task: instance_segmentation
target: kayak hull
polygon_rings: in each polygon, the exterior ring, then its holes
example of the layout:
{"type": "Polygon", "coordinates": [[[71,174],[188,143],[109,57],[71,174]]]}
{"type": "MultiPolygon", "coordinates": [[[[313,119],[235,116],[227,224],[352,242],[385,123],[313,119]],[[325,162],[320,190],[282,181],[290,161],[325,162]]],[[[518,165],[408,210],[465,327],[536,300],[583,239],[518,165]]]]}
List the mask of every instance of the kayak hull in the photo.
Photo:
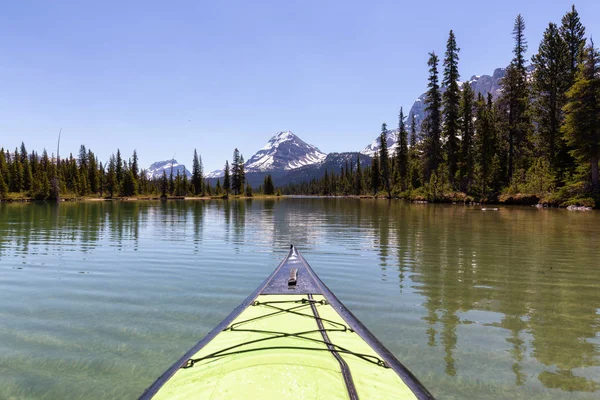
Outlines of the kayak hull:
{"type": "Polygon", "coordinates": [[[433,397],[419,382],[362,324],[335,296],[318,277],[293,246],[288,255],[266,280],[220,324],[152,384],[140,398],[171,399],[198,398],[221,399],[257,398],[266,399],[388,399],[432,399],[433,397]],[[289,283],[292,276],[296,276],[296,281],[289,283]]]}

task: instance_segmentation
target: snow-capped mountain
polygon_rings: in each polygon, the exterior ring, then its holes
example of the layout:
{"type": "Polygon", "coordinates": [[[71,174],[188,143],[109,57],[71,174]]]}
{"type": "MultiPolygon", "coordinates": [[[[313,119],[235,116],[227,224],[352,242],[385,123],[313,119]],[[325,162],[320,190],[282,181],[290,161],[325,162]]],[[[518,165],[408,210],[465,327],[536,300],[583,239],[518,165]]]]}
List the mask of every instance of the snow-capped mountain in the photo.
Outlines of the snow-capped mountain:
{"type": "Polygon", "coordinates": [[[175,177],[179,171],[180,175],[185,173],[187,177],[191,177],[191,173],[183,164],[179,164],[176,160],[172,159],[172,160],[159,161],[152,164],[146,171],[146,175],[148,179],[158,178],[162,177],[164,170],[166,173],[168,177],[171,172],[171,167],[175,177]]]}
{"type": "MultiPolygon", "coordinates": [[[[265,146],[245,162],[245,173],[276,171],[286,171],[295,169],[309,165],[321,163],[327,156],[316,147],[305,142],[290,131],[283,131],[272,137],[265,146]]],[[[224,176],[224,170],[216,170],[206,174],[206,178],[219,178],[224,176]]]]}
{"type": "Polygon", "coordinates": [[[245,164],[245,168],[247,172],[261,172],[280,169],[289,170],[321,162],[325,159],[326,154],[322,152],[315,146],[308,144],[288,130],[277,134],[270,139],[266,145],[248,160],[245,164]]]}

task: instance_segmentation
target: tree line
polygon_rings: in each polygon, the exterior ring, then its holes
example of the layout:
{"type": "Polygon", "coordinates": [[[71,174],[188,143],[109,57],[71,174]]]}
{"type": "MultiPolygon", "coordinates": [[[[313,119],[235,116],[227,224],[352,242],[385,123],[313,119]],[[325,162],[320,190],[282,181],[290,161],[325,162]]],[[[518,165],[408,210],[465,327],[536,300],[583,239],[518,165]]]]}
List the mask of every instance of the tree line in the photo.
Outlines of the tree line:
{"type": "Polygon", "coordinates": [[[598,52],[592,40],[588,40],[574,5],[562,18],[560,25],[550,22],[529,67],[526,61],[527,44],[524,19],[520,14],[516,17],[513,30],[513,57],[501,81],[500,97],[493,99],[491,95],[475,94],[469,82],[461,84],[458,64],[460,51],[453,31],[449,31],[441,77],[438,69],[440,61],[435,52],[430,52],[427,64],[429,69],[424,118],[418,131],[412,114],[405,118],[402,107],[399,112],[396,148],[392,155],[387,147],[388,126],[382,123],[378,154],[373,157],[371,165],[361,170],[359,160],[336,171],[327,171],[322,178],[285,188],[284,193],[380,195],[437,201],[471,200],[484,201],[539,201],[558,205],[572,203],[591,205],[598,200],[600,189],[598,166],[600,155],[600,69],[598,52]]]}
{"type": "MultiPolygon", "coordinates": [[[[460,83],[458,44],[453,31],[449,32],[440,76],[440,59],[435,52],[429,53],[427,90],[425,100],[425,116],[418,130],[414,115],[405,116],[401,107],[398,118],[397,144],[393,152],[387,148],[388,126],[382,123],[378,151],[369,165],[361,166],[359,159],[349,159],[339,171],[329,170],[320,178],[282,188],[284,194],[355,195],[381,195],[415,200],[444,201],[537,201],[559,205],[573,203],[592,206],[600,197],[599,165],[600,153],[600,58],[592,40],[588,40],[577,10],[573,5],[557,24],[550,21],[529,67],[525,58],[528,45],[525,34],[525,20],[520,14],[516,17],[513,29],[513,57],[505,71],[498,98],[475,93],[469,83],[460,83]]],[[[25,194],[37,199],[52,199],[64,194],[79,196],[192,195],[252,195],[252,189],[246,180],[243,157],[236,147],[231,164],[225,161],[223,183],[219,178],[214,188],[205,180],[200,156],[194,151],[192,177],[166,170],[159,179],[150,179],[139,169],[137,153],[125,160],[118,149],[104,166],[91,150],[82,145],[77,158],[54,159],[44,150],[41,155],[35,152],[28,153],[23,143],[14,153],[0,148],[0,198],[8,198],[10,193],[25,194]]],[[[276,193],[270,175],[257,190],[268,194],[276,193]]]]}

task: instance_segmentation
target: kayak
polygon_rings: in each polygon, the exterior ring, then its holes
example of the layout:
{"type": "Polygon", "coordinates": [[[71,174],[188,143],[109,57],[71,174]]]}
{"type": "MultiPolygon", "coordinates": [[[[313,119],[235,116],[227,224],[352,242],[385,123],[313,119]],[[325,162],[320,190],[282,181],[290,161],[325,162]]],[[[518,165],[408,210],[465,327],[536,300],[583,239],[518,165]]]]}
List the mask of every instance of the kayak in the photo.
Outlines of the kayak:
{"type": "Polygon", "coordinates": [[[291,246],[288,255],[262,284],[228,316],[163,374],[142,395],[140,399],[379,399],[433,399],[432,395],[404,365],[397,360],[337,298],[319,278],[295,247],[291,246]]]}

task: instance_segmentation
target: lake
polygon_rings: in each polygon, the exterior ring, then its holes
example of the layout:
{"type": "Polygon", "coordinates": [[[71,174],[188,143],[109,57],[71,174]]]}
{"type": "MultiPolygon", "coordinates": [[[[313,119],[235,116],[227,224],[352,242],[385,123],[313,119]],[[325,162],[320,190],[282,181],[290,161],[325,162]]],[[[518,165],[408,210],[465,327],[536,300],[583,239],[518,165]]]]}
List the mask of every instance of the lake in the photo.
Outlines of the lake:
{"type": "Polygon", "coordinates": [[[255,200],[96,202],[49,204],[0,204],[0,399],[89,399],[135,398],[259,285],[288,252],[290,243],[295,245],[331,290],[422,382],[438,399],[596,399],[600,397],[600,213],[508,206],[495,211],[456,205],[407,204],[399,201],[317,198],[253,199],[255,200]]]}

